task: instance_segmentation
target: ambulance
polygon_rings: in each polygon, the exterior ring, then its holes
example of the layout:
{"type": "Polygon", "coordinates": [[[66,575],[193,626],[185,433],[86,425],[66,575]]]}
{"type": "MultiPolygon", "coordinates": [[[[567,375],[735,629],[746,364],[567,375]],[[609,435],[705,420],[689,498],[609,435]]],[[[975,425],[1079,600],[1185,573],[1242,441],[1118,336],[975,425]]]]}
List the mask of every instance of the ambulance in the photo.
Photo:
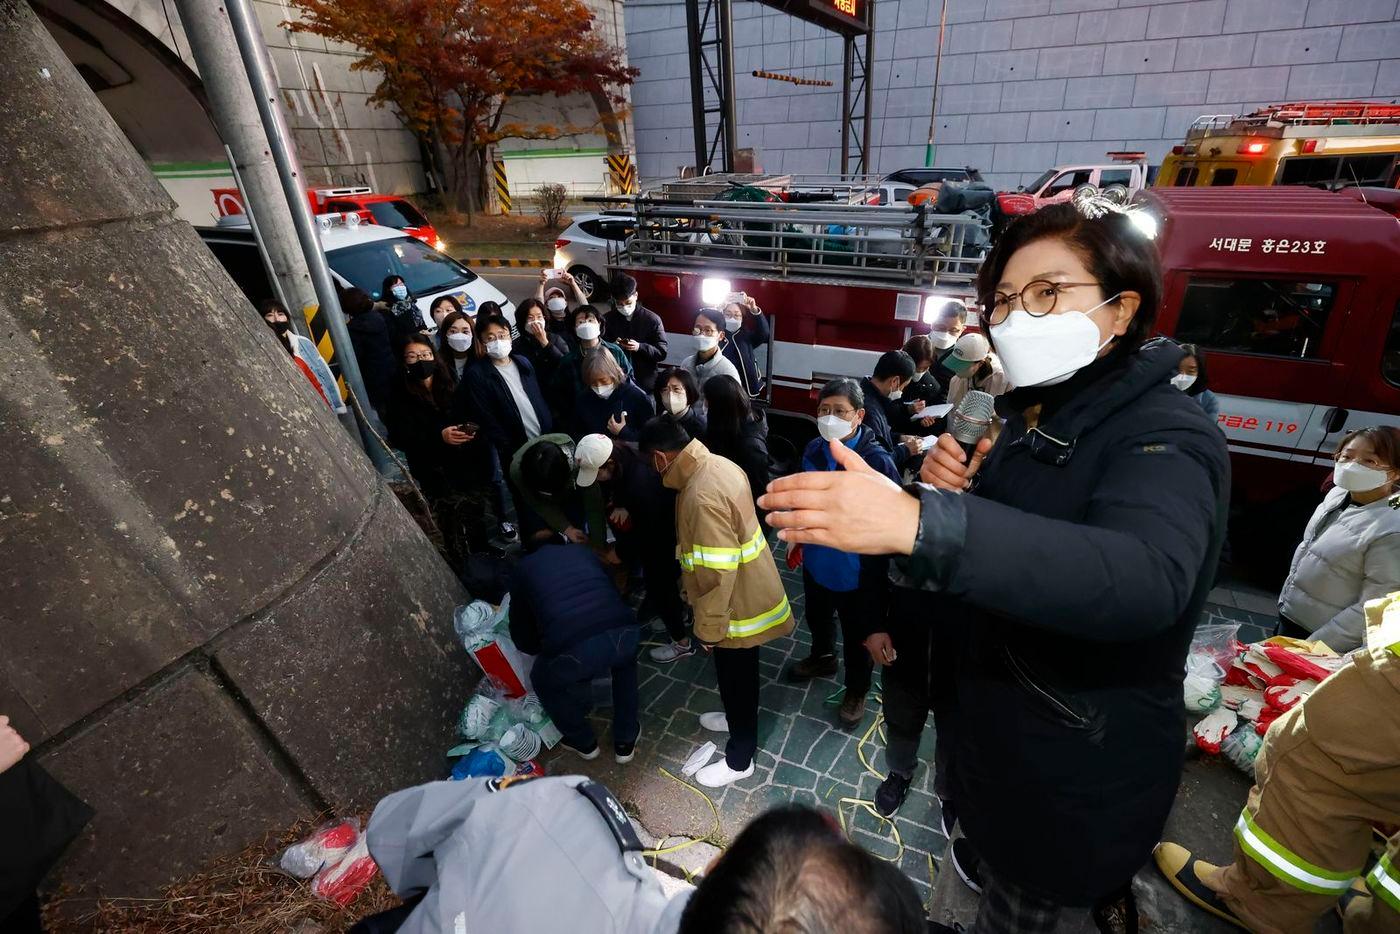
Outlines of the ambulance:
{"type": "Polygon", "coordinates": [[[1305,185],[1329,188],[1373,186],[1392,189],[1400,187],[1400,105],[1350,101],[1274,105],[1245,115],[1221,114],[1199,116],[1190,127],[1182,144],[1175,146],[1163,162],[1155,183],[1159,187],[1224,187],[1240,185],[1305,185]]]}
{"type": "MultiPolygon", "coordinates": [[[[1235,559],[1280,575],[1329,474],[1332,452],[1346,432],[1365,425],[1400,425],[1400,226],[1391,192],[1272,187],[1149,188],[1142,198],[1155,219],[1166,290],[1156,329],[1178,341],[1201,345],[1234,465],[1235,559]]],[[[776,431],[797,445],[811,435],[818,390],[832,376],[869,376],[880,353],[897,347],[952,307],[968,307],[970,326],[977,327],[975,277],[984,255],[978,223],[967,215],[939,216],[915,206],[813,205],[655,202],[641,197],[626,212],[637,217],[637,236],[612,248],[610,267],[636,277],[643,303],[661,316],[668,333],[670,363],[677,363],[696,350],[691,334],[697,307],[717,304],[735,290],[752,295],[769,318],[773,338],[758,358],[768,377],[763,399],[776,431]]]]}

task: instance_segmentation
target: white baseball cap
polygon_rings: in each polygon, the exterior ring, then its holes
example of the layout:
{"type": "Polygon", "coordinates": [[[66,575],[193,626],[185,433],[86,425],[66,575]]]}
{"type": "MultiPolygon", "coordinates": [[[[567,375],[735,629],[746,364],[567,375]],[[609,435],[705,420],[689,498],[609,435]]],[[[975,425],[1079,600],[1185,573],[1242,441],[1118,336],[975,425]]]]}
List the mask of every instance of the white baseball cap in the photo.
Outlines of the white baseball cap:
{"type": "Polygon", "coordinates": [[[979,363],[986,359],[990,351],[990,345],[986,337],[979,333],[965,333],[956,343],[952,353],[953,357],[964,362],[979,363]]]}
{"type": "Polygon", "coordinates": [[[605,434],[590,434],[583,437],[576,446],[575,458],[578,469],[576,484],[580,488],[591,486],[596,480],[600,468],[605,465],[612,455],[614,442],[605,434]]]}

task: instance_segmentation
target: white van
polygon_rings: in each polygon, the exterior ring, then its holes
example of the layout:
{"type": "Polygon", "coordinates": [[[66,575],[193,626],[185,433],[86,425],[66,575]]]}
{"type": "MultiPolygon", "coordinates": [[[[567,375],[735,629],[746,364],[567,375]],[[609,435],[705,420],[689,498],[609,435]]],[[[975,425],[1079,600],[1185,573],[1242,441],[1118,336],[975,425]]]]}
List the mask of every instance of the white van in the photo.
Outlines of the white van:
{"type": "MultiPolygon", "coordinates": [[[[321,240],[333,277],[343,286],[359,287],[376,300],[382,300],[381,287],[386,275],[402,276],[418,307],[426,329],[435,330],[429,309],[434,301],[445,294],[456,298],[466,312],[474,314],[479,306],[488,301],[498,303],[508,320],[513,321],[514,306],[499,289],[453,258],[396,229],[372,224],[360,224],[357,214],[328,214],[316,216],[321,240]]],[[[274,296],[245,215],[234,215],[220,219],[219,226],[195,228],[200,236],[252,302],[274,296]]]]}

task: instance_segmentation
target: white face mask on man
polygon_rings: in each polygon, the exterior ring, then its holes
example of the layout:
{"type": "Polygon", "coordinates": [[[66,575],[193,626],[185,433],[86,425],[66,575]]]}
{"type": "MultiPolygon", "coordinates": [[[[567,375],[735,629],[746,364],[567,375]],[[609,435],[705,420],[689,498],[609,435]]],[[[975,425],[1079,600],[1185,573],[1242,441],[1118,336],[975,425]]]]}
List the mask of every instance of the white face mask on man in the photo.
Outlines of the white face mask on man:
{"type": "Polygon", "coordinates": [[[621,313],[624,318],[631,318],[636,310],[637,302],[636,297],[616,304],[617,310],[621,313]]]}
{"type": "Polygon", "coordinates": [[[509,338],[486,341],[485,348],[488,356],[495,360],[499,360],[508,358],[513,344],[509,338]]]}
{"type": "Polygon", "coordinates": [[[824,415],[817,419],[818,430],[822,438],[827,441],[842,441],[850,435],[854,428],[853,420],[847,420],[835,415],[824,415]]]}
{"type": "Polygon", "coordinates": [[[1115,295],[1085,311],[1070,310],[1036,317],[1021,309],[1011,311],[1005,321],[990,327],[997,353],[1008,381],[1018,387],[1054,385],[1065,381],[1097,358],[1098,353],[1114,339],[1114,334],[1101,341],[1099,327],[1090,316],[1092,312],[1115,301],[1120,296],[1115,295]]]}
{"type": "Polygon", "coordinates": [[[1352,461],[1339,462],[1334,465],[1333,479],[1336,486],[1350,492],[1364,493],[1387,485],[1389,481],[1387,472],[1352,461]]]}
{"type": "Polygon", "coordinates": [[[958,340],[958,336],[952,333],[944,331],[933,331],[929,333],[928,337],[933,347],[938,350],[946,350],[954,346],[958,340]]]}
{"type": "Polygon", "coordinates": [[[718,337],[713,335],[698,334],[694,336],[698,350],[707,353],[714,350],[718,345],[718,337]]]}

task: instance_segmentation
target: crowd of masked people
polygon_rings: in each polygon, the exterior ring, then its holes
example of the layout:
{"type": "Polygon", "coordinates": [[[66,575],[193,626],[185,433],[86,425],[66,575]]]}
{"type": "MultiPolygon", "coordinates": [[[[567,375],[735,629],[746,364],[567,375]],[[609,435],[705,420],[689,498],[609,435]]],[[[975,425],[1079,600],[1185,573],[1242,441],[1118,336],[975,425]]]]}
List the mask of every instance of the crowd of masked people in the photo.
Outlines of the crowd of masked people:
{"type": "MultiPolygon", "coordinates": [[[[372,401],[437,510],[460,519],[465,550],[487,547],[511,501],[527,551],[512,589],[512,635],[538,658],[532,678],[567,747],[587,760],[600,754],[581,688],[610,672],[614,691],[613,755],[629,762],[638,741],[636,618],[655,618],[669,637],[649,655],[664,665],[703,651],[712,657],[722,709],[699,716],[699,726],[729,739],[694,779],[713,788],[752,776],[758,743],[759,647],[796,628],[765,525],[780,528],[789,567],[800,567],[811,652],[783,673],[791,681],[840,676],[845,688],[836,716],[849,726],[865,717],[875,666],[881,666],[888,774],[873,796],[877,812],[892,817],[910,792],[926,718],[936,719],[933,788],[938,799],[954,869],[984,900],[976,931],[1051,931],[1063,907],[1094,904],[1121,893],[1160,833],[1181,769],[1181,662],[1225,538],[1228,469],[1202,350],[1150,338],[1161,289],[1155,256],[1119,216],[1087,220],[1067,205],[1015,226],[983,268],[982,332],[967,331],[967,311],[954,304],[923,333],[880,355],[868,376],[829,380],[812,408],[817,430],[794,472],[774,483],[756,352],[770,341],[770,321],[746,294],[696,312],[693,353],[669,367],[665,329],[625,274],[589,302],[567,274],[543,274],[537,295],[507,320],[494,308],[434,307],[434,337],[401,326],[392,304],[347,300],[350,316],[376,316],[351,332],[383,334],[383,370],[355,339],[372,401]],[[989,434],[973,447],[950,438],[948,411],[975,390],[999,398],[989,434]],[[1048,862],[1022,831],[1044,825],[1069,857],[1048,862]]],[[[1280,600],[1280,631],[1351,653],[1368,647],[1366,600],[1400,588],[1400,523],[1391,498],[1400,484],[1400,431],[1373,428],[1347,436],[1336,454],[1335,484],[1309,525],[1280,600]]],[[[1257,909],[1184,857],[1173,884],[1231,921],[1257,909]]],[[[1275,852],[1254,861],[1304,860],[1272,827],[1275,852]]]]}

